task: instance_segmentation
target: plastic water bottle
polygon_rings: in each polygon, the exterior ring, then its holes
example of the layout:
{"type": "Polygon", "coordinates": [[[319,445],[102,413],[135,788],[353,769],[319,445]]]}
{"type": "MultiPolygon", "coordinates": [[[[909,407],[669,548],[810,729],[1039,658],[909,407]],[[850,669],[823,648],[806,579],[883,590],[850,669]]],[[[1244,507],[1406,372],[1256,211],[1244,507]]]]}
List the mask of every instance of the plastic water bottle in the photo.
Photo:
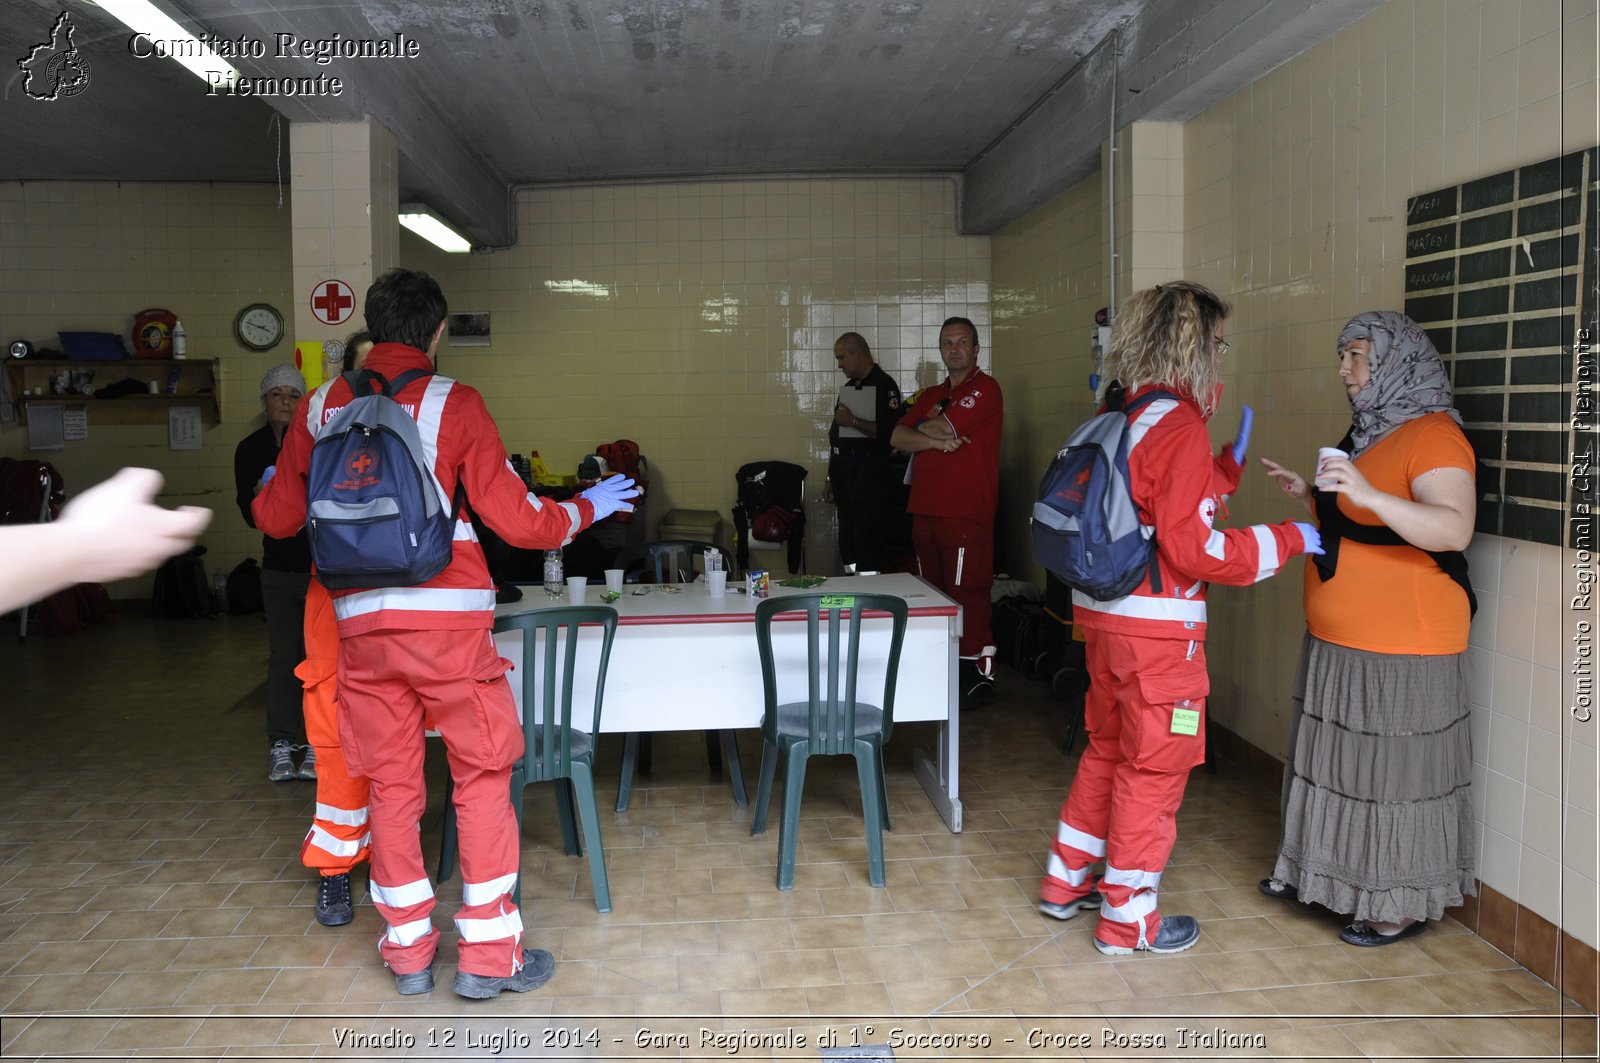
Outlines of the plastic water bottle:
{"type": "Polygon", "coordinates": [[[543,565],[543,580],[545,592],[548,598],[560,599],[564,595],[565,583],[561,550],[557,549],[545,550],[543,565]]]}
{"type": "Polygon", "coordinates": [[[185,359],[187,351],[186,344],[186,332],[181,322],[176,320],[171,334],[172,348],[172,355],[174,359],[185,359]]]}

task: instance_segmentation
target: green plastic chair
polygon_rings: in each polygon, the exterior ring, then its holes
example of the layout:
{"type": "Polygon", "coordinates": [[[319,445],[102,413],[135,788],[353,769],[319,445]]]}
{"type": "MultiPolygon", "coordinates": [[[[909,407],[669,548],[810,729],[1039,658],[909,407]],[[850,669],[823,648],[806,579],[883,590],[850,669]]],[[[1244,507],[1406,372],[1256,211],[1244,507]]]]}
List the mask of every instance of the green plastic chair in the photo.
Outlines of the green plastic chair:
{"type": "MultiPolygon", "coordinates": [[[[660,540],[625,549],[618,554],[613,566],[624,569],[625,580],[651,574],[654,584],[674,584],[692,580],[696,574],[695,561],[708,550],[717,550],[722,557],[724,570],[732,574],[733,560],[728,551],[709,543],[691,540],[660,540]]],[[[708,730],[704,733],[709,767],[712,775],[721,775],[724,759],[728,766],[728,776],[735,803],[742,808],[748,804],[741,763],[733,729],[708,730]]],[[[615,812],[628,811],[635,774],[650,775],[653,752],[652,734],[648,732],[629,732],[625,735],[615,812]]]]}
{"type": "MultiPolygon", "coordinates": [[[[537,782],[557,781],[557,810],[569,854],[580,854],[572,819],[575,796],[588,852],[597,911],[610,912],[611,904],[595,792],[593,765],[595,739],[599,730],[607,669],[617,624],[617,612],[607,605],[550,607],[496,619],[494,632],[520,630],[523,634],[523,652],[518,671],[521,679],[525,754],[512,768],[509,791],[521,831],[525,787],[537,782]],[[573,723],[573,682],[580,626],[598,625],[603,628],[592,713],[587,731],[573,723]]],[[[439,881],[447,879],[454,867],[457,843],[456,818],[452,797],[453,787],[447,776],[445,814],[439,881]]],[[[512,897],[520,905],[520,874],[512,897]]]]}
{"type": "MultiPolygon", "coordinates": [[[[785,789],[779,838],[777,888],[792,890],[800,805],[807,759],[814,755],[854,755],[859,779],[872,886],[883,887],[885,879],[882,833],[889,822],[881,752],[893,729],[893,700],[908,611],[904,599],[886,594],[806,593],[770,598],[756,605],[755,628],[762,672],[764,700],[762,761],[751,834],[763,834],[779,751],[787,753],[785,789]],[[780,703],[773,644],[773,619],[783,614],[804,614],[807,639],[807,700],[780,703]],[[888,614],[892,621],[887,637],[887,666],[880,704],[858,701],[857,676],[861,653],[863,613],[888,614]]],[[[879,637],[869,627],[868,639],[879,637]]]]}

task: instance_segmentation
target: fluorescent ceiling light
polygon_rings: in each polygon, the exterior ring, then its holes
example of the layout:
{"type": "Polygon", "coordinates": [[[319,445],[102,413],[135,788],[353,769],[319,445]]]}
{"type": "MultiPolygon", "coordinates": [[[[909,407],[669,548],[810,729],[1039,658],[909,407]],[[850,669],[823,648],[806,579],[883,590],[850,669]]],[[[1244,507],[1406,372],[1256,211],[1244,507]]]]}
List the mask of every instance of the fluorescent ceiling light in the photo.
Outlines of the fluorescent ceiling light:
{"type": "Polygon", "coordinates": [[[543,283],[547,289],[556,292],[591,295],[596,298],[608,298],[611,294],[608,286],[578,279],[568,280],[547,280],[543,283]]]}
{"type": "Polygon", "coordinates": [[[471,251],[471,245],[469,241],[432,213],[430,209],[420,204],[406,204],[401,207],[398,217],[399,223],[446,252],[461,253],[471,251]]]}
{"type": "Polygon", "coordinates": [[[220,70],[234,80],[240,76],[238,71],[220,58],[197,37],[147,0],[93,0],[97,5],[121,21],[134,32],[144,34],[152,41],[161,42],[171,58],[209,84],[212,80],[208,75],[220,70]]]}

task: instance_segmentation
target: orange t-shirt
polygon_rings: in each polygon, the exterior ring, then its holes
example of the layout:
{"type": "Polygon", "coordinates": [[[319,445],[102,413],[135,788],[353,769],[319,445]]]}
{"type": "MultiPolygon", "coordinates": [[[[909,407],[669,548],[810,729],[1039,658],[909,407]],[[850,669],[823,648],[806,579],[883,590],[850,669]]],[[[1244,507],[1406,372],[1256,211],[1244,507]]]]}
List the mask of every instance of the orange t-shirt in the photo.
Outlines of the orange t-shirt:
{"type": "MultiPolygon", "coordinates": [[[[1423,551],[1410,546],[1372,546],[1343,539],[1334,577],[1323,582],[1310,556],[1305,562],[1304,607],[1310,632],[1324,641],[1365,651],[1392,654],[1439,655],[1465,652],[1471,619],[1465,594],[1423,551]]],[[[1416,418],[1399,427],[1354,460],[1356,467],[1376,489],[1415,502],[1410,485],[1417,477],[1433,469],[1449,467],[1475,471],[1475,457],[1466,437],[1447,413],[1439,412],[1416,418]]],[[[1341,511],[1356,523],[1376,526],[1382,523],[1370,510],[1350,505],[1342,495],[1338,501],[1341,511]]]]}

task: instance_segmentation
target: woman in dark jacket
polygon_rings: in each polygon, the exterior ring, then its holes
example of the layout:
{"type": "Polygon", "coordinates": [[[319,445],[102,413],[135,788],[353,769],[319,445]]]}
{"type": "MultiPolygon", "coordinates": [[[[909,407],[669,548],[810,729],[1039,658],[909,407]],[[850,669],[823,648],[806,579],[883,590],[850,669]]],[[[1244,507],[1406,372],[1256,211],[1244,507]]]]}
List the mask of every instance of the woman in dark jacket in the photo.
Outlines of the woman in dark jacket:
{"type": "MultiPolygon", "coordinates": [[[[315,754],[306,742],[302,705],[303,688],[294,668],[305,658],[302,628],[311,561],[308,541],[304,529],[291,538],[279,539],[263,536],[262,594],[269,635],[266,730],[269,743],[269,780],[316,779],[315,754]],[[304,750],[304,757],[297,769],[293,758],[296,747],[304,750]]],[[[260,394],[266,424],[239,443],[234,458],[237,502],[247,524],[255,528],[250,504],[261,487],[262,473],[276,462],[286,429],[305,390],[304,377],[291,365],[281,364],[270,369],[261,380],[260,394]]]]}

